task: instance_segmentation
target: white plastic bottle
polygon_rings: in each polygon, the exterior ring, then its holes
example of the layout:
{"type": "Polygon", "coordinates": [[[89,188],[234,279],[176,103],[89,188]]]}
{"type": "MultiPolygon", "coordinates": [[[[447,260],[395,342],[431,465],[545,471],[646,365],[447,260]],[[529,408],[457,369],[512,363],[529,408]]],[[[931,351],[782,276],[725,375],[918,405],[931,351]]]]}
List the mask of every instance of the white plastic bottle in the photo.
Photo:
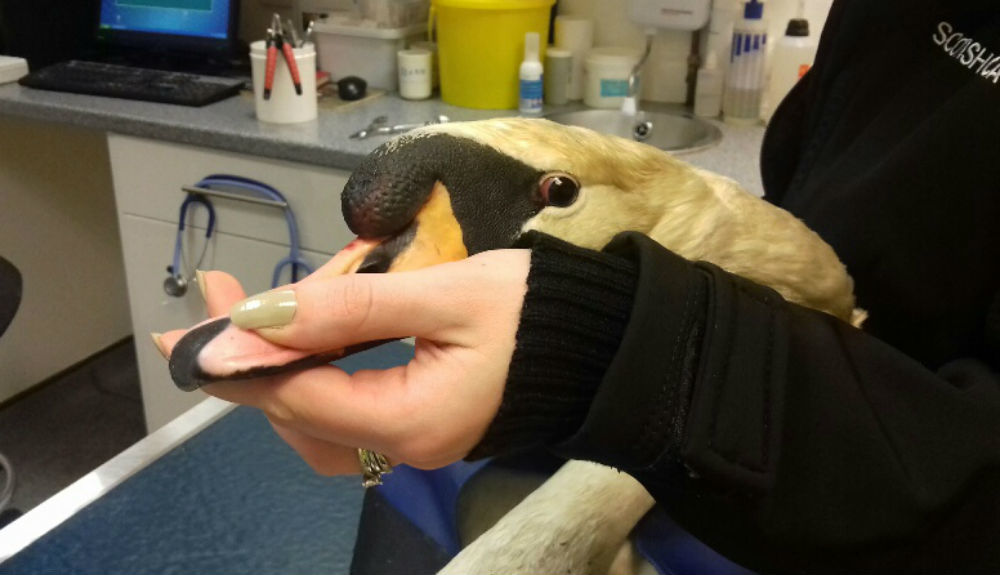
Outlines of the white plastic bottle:
{"type": "Polygon", "coordinates": [[[542,113],[543,95],[543,67],[540,60],[539,49],[540,39],[538,33],[530,32],[525,34],[525,55],[519,71],[520,87],[519,110],[522,115],[538,115],[542,113]]]}
{"type": "Polygon", "coordinates": [[[744,4],[744,17],[734,25],[730,62],[723,99],[723,115],[727,122],[741,124],[759,123],[761,114],[761,102],[765,87],[767,23],[763,18],[763,4],[757,0],[750,0],[744,4]]]}
{"type": "Polygon", "coordinates": [[[803,75],[809,70],[815,59],[817,48],[817,42],[810,36],[808,20],[802,18],[796,18],[789,21],[785,34],[776,44],[772,57],[772,65],[770,79],[762,116],[765,121],[769,121],[775,109],[803,75]]]}
{"type": "Polygon", "coordinates": [[[694,106],[694,114],[701,117],[716,118],[720,115],[723,95],[723,72],[719,69],[717,56],[714,50],[710,50],[702,67],[698,70],[696,82],[694,106]]]}

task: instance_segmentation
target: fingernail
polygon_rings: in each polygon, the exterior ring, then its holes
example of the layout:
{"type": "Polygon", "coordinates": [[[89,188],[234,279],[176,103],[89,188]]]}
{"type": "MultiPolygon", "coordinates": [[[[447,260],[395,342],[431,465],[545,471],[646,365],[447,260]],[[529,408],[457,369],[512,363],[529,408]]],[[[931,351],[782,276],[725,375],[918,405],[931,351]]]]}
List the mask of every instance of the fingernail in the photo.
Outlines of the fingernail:
{"type": "Polygon", "coordinates": [[[162,342],[162,333],[152,332],[151,331],[150,335],[156,348],[163,357],[165,359],[170,359],[166,351],[162,342]]]}
{"type": "Polygon", "coordinates": [[[207,287],[205,277],[205,273],[201,270],[195,270],[196,281],[196,285],[197,284],[202,297],[203,302],[207,300],[207,287]]]}
{"type": "Polygon", "coordinates": [[[286,325],[293,320],[297,307],[294,290],[279,290],[266,292],[252,296],[234,305],[230,311],[230,317],[233,324],[243,329],[254,329],[268,327],[278,327],[286,325]]]}

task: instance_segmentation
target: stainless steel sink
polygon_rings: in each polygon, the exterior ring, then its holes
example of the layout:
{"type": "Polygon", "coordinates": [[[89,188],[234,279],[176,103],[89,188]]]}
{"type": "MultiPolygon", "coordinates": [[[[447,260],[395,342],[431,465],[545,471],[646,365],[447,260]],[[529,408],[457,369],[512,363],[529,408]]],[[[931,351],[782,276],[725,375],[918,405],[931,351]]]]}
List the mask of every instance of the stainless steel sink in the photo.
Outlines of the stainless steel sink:
{"type": "Polygon", "coordinates": [[[556,113],[545,117],[558,123],[583,127],[597,131],[639,141],[670,152],[690,152],[706,148],[718,143],[722,136],[721,131],[715,126],[703,120],[684,113],[673,113],[653,111],[643,111],[635,116],[628,116],[617,110],[603,110],[589,109],[578,111],[556,113]]]}

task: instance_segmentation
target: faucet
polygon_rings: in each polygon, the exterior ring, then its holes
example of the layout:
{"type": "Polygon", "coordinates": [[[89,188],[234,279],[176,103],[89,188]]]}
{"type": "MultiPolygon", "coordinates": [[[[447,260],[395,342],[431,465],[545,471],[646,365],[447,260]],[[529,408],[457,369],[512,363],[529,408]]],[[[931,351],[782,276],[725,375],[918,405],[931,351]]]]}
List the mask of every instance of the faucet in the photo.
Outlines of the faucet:
{"type": "Polygon", "coordinates": [[[631,116],[635,116],[638,112],[638,105],[640,86],[642,68],[648,59],[651,52],[653,39],[657,32],[657,29],[651,27],[644,30],[646,40],[644,50],[640,58],[630,71],[628,81],[627,94],[622,104],[622,113],[631,116]]]}
{"type": "Polygon", "coordinates": [[[640,142],[649,138],[653,130],[653,123],[645,119],[645,113],[638,109],[641,70],[648,59],[651,52],[653,39],[657,31],[656,28],[647,28],[644,30],[646,40],[643,54],[631,70],[628,80],[627,94],[622,103],[621,111],[623,115],[633,118],[632,133],[633,139],[640,142]]]}

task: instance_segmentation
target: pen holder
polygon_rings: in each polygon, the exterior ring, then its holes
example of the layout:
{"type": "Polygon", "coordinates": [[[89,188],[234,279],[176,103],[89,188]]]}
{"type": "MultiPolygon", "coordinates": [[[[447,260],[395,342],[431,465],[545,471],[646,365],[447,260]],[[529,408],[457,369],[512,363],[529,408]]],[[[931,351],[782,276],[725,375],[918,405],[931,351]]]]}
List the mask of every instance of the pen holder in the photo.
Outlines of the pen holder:
{"type": "Polygon", "coordinates": [[[302,94],[297,94],[294,86],[289,68],[280,49],[276,59],[273,82],[269,100],[264,98],[264,89],[267,55],[266,43],[262,40],[251,43],[250,54],[256,115],[259,120],[272,123],[294,123],[314,120],[317,116],[316,63],[316,53],[313,43],[306,43],[293,51],[301,82],[302,94]]]}

